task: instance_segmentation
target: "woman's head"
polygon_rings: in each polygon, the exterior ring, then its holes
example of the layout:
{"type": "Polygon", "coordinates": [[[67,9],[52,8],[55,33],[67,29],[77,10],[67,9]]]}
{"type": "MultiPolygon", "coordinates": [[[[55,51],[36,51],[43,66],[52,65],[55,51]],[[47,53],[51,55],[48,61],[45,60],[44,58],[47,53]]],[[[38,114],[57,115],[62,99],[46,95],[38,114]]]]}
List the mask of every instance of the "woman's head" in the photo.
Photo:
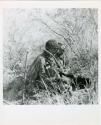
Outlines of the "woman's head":
{"type": "Polygon", "coordinates": [[[46,42],[45,49],[51,53],[54,54],[57,52],[58,48],[58,42],[56,40],[50,39],[52,40],[49,40],[46,42]]]}
{"type": "Polygon", "coordinates": [[[58,56],[58,57],[62,55],[63,55],[64,51],[63,44],[56,41],[57,40],[52,39],[50,40],[49,40],[46,42],[45,49],[54,55],[58,56]]]}

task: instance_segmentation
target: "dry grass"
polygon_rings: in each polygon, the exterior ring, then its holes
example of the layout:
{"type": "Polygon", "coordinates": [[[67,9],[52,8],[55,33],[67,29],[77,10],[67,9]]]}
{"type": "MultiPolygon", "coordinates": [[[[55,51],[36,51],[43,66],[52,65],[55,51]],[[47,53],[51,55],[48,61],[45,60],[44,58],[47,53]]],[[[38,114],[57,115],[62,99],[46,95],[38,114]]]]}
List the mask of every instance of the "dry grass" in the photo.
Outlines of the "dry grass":
{"type": "MultiPolygon", "coordinates": [[[[48,90],[49,89],[43,90],[39,90],[41,91],[34,89],[31,88],[31,93],[25,98],[24,103],[26,105],[41,105],[39,104],[46,105],[70,105],[77,104],[75,105],[88,104],[97,104],[97,95],[93,88],[89,88],[89,89],[87,88],[79,90],[73,91],[71,89],[70,93],[68,90],[63,90],[60,95],[60,93],[56,92],[53,93],[48,90]]],[[[9,90],[5,89],[4,92],[4,104],[22,104],[22,90],[17,90],[13,85],[12,89],[9,90]]]]}

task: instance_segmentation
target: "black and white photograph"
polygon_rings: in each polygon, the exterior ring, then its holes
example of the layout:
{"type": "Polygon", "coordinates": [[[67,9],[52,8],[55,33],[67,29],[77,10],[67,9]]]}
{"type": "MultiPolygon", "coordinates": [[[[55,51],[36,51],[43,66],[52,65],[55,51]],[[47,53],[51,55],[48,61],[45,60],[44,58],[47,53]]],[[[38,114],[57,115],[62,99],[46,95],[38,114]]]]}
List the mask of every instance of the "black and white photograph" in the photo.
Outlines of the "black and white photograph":
{"type": "Polygon", "coordinates": [[[6,105],[93,105],[98,104],[98,50],[98,8],[30,8],[4,8],[3,11],[3,104],[6,105]]]}

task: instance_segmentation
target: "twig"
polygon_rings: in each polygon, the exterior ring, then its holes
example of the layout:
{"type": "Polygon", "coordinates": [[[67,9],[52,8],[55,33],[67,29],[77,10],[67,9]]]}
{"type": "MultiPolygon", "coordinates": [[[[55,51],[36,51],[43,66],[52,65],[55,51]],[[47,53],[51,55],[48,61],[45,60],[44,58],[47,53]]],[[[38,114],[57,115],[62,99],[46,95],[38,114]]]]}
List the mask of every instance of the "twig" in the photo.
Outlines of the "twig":
{"type": "Polygon", "coordinates": [[[25,66],[24,79],[24,87],[22,91],[22,104],[24,104],[25,100],[25,92],[26,84],[25,86],[26,78],[26,72],[27,60],[28,52],[27,50],[25,61],[25,66]]]}

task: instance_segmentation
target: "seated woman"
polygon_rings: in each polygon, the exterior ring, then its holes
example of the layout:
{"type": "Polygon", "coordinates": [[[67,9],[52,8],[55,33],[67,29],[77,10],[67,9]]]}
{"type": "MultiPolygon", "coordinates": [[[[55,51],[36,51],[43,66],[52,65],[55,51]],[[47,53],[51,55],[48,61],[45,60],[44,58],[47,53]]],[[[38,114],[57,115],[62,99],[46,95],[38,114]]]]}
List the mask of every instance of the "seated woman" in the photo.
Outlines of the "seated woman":
{"type": "Polygon", "coordinates": [[[56,83],[56,80],[60,79],[60,76],[58,71],[59,67],[59,63],[56,62],[58,53],[59,55],[60,49],[61,48],[59,44],[56,40],[50,40],[46,42],[45,49],[33,62],[30,67],[27,74],[26,82],[26,86],[30,85],[35,86],[33,87],[41,90],[42,89],[47,89],[51,91],[53,91],[56,87],[54,86],[58,86],[54,83],[56,83]]]}

